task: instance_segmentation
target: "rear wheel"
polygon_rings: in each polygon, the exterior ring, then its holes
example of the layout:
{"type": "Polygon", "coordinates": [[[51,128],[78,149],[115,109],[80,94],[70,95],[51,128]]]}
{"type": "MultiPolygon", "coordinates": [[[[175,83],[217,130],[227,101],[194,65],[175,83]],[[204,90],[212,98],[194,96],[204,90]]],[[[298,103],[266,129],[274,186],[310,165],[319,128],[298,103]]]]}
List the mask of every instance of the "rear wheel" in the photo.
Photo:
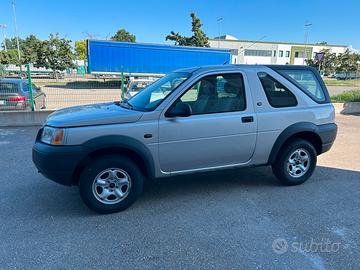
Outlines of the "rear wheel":
{"type": "Polygon", "coordinates": [[[100,213],[111,213],[121,211],[129,207],[137,198],[141,194],[143,187],[143,176],[140,170],[132,160],[122,156],[105,156],[95,161],[85,168],[80,177],[79,187],[81,198],[88,207],[93,210],[100,213]]]}
{"type": "Polygon", "coordinates": [[[309,142],[301,139],[297,139],[292,141],[280,150],[282,152],[279,153],[275,162],[272,166],[272,169],[276,177],[285,185],[296,185],[300,184],[304,182],[309,178],[310,178],[316,166],[317,158],[317,154],[315,149],[313,145],[309,142]]]}
{"type": "Polygon", "coordinates": [[[21,72],[20,75],[21,80],[22,79],[26,79],[28,75],[26,72],[21,72]]]}

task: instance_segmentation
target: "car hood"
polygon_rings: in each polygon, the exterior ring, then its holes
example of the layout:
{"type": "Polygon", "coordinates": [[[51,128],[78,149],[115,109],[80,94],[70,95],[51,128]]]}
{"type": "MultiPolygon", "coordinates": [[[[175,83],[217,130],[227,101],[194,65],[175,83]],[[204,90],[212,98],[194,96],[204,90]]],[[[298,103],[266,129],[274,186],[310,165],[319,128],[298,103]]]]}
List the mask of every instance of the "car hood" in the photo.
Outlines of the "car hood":
{"type": "Polygon", "coordinates": [[[127,123],[134,122],[140,119],[143,114],[143,112],[136,111],[121,107],[118,103],[101,103],[103,104],[98,104],[78,106],[59,110],[49,115],[45,124],[54,127],[67,127],[84,126],[95,125],[112,124],[127,123]]]}

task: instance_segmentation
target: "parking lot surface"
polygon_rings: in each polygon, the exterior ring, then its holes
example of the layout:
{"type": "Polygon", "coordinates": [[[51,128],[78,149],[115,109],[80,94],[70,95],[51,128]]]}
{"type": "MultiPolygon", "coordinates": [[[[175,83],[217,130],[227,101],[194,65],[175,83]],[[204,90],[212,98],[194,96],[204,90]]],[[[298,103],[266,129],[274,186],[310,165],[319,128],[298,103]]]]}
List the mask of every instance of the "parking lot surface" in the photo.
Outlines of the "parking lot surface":
{"type": "Polygon", "coordinates": [[[360,262],[360,145],[359,141],[360,117],[336,115],[339,131],[337,141],[331,151],[319,157],[318,167],[312,178],[302,185],[293,187],[282,187],[267,167],[235,170],[166,179],[151,185],[134,205],[124,212],[110,215],[97,215],[86,208],[81,201],[76,187],[68,188],[49,181],[37,172],[31,160],[31,149],[37,128],[16,128],[0,129],[0,269],[7,269],[305,269],[358,269],[360,262]]]}

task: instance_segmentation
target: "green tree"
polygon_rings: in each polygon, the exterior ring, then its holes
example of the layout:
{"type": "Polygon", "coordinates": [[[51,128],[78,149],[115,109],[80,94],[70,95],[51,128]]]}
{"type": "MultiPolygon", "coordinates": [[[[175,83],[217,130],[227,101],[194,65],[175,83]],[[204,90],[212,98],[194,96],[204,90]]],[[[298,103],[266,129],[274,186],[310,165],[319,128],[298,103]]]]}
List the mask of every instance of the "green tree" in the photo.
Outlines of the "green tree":
{"type": "MultiPolygon", "coordinates": [[[[17,43],[15,38],[10,38],[12,39],[7,38],[5,41],[7,49],[7,51],[4,51],[0,52],[0,63],[3,64],[14,64],[18,65],[20,64],[19,62],[17,48],[17,43]]],[[[21,53],[21,46],[24,41],[23,39],[19,38],[20,55],[21,53]]],[[[3,44],[2,48],[4,49],[5,47],[3,44]]]]}
{"type": "Polygon", "coordinates": [[[38,51],[38,60],[35,64],[35,66],[40,67],[44,67],[53,70],[54,72],[57,70],[64,70],[67,68],[73,68],[74,66],[73,60],[76,58],[72,50],[71,44],[71,40],[59,37],[59,34],[50,34],[49,40],[42,41],[42,45],[40,47],[38,51]]]}
{"type": "Polygon", "coordinates": [[[75,42],[75,49],[76,57],[80,60],[85,60],[87,57],[87,44],[86,40],[80,40],[75,42]]]}
{"type": "Polygon", "coordinates": [[[314,67],[318,69],[320,65],[322,73],[327,74],[327,75],[335,72],[338,61],[335,53],[331,53],[330,49],[322,49],[324,50],[319,51],[324,53],[324,56],[321,62],[318,61],[314,59],[307,59],[306,61],[307,65],[314,67]]]}
{"type": "Polygon", "coordinates": [[[6,73],[5,68],[1,63],[0,65],[0,78],[5,76],[6,73]]]}
{"type": "Polygon", "coordinates": [[[36,63],[38,60],[38,52],[40,48],[42,45],[42,41],[37,38],[37,37],[33,35],[30,35],[23,40],[22,40],[20,44],[21,56],[21,62],[22,64],[31,63],[36,63]]]}
{"type": "MultiPolygon", "coordinates": [[[[7,49],[17,49],[17,43],[16,38],[6,38],[5,42],[6,44],[7,49]]],[[[21,49],[21,44],[23,41],[23,39],[19,38],[19,43],[21,49]]],[[[4,48],[4,44],[2,47],[4,48]]]]}
{"type": "Polygon", "coordinates": [[[119,29],[111,38],[111,40],[126,42],[136,42],[136,36],[130,33],[124,29],[119,29]]]}
{"type": "Polygon", "coordinates": [[[336,71],[339,72],[351,73],[352,72],[357,72],[359,67],[360,59],[360,55],[356,53],[351,52],[348,48],[344,53],[338,55],[336,71]]]}
{"type": "Polygon", "coordinates": [[[0,51],[0,64],[14,64],[18,65],[19,64],[18,57],[17,49],[9,49],[6,51],[0,51]]]}
{"type": "Polygon", "coordinates": [[[306,61],[307,65],[312,66],[318,69],[321,64],[321,70],[326,74],[330,74],[336,72],[342,72],[347,73],[358,72],[360,64],[360,55],[349,50],[346,50],[345,52],[338,55],[330,52],[330,49],[324,49],[320,52],[324,52],[324,57],[321,63],[313,59],[309,59],[306,61]]]}
{"type": "Polygon", "coordinates": [[[191,13],[190,15],[192,19],[192,31],[193,35],[190,37],[183,36],[179,33],[177,32],[171,31],[169,35],[166,36],[166,40],[171,40],[175,42],[175,45],[186,46],[207,47],[209,47],[209,40],[206,34],[200,29],[203,25],[200,20],[196,15],[195,13],[191,13]]]}
{"type": "MultiPolygon", "coordinates": [[[[37,51],[39,50],[39,46],[41,46],[41,42],[35,35],[30,35],[24,39],[19,38],[19,44],[21,60],[21,64],[31,63],[35,63],[38,59],[38,55],[37,51]]],[[[15,38],[10,39],[6,39],[5,41],[7,45],[7,52],[3,51],[0,57],[0,63],[7,64],[14,64],[19,65],[17,47],[17,43],[15,38]]]]}

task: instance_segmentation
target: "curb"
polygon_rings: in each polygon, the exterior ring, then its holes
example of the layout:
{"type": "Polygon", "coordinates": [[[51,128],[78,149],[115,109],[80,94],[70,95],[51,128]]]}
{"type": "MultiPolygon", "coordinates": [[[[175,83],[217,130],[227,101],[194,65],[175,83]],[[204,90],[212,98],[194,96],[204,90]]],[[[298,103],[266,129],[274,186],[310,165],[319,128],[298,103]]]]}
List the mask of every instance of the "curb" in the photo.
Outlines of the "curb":
{"type": "Polygon", "coordinates": [[[46,120],[49,114],[50,114],[55,111],[53,110],[46,110],[42,111],[34,111],[36,112],[28,111],[10,111],[12,112],[7,111],[1,112],[0,110],[0,127],[8,127],[29,126],[41,126],[46,120]]]}
{"type": "Polygon", "coordinates": [[[335,112],[338,114],[351,115],[360,115],[360,102],[349,102],[345,103],[333,103],[335,110],[335,112]]]}

